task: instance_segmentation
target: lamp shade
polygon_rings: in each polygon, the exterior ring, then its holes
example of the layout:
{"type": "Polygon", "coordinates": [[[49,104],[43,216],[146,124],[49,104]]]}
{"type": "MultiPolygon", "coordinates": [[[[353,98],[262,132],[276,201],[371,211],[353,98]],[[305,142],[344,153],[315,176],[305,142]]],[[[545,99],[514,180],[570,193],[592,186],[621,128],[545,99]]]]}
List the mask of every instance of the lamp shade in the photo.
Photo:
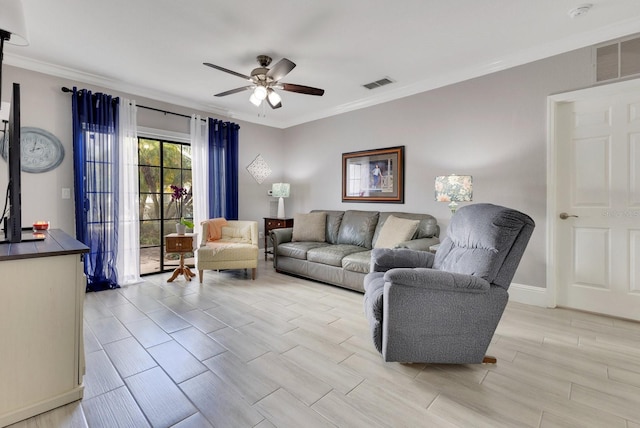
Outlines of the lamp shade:
{"type": "Polygon", "coordinates": [[[267,92],[268,94],[267,88],[263,86],[256,86],[253,92],[253,96],[255,96],[258,100],[262,101],[263,100],[267,97],[267,92]]]}
{"type": "Polygon", "coordinates": [[[255,96],[256,95],[252,93],[249,100],[250,100],[251,103],[257,107],[258,107],[261,105],[262,101],[255,96]]]}
{"type": "Polygon", "coordinates": [[[272,106],[276,106],[281,103],[281,96],[272,89],[269,89],[268,94],[268,98],[269,102],[272,106]]]}
{"type": "Polygon", "coordinates": [[[290,184],[288,183],[274,183],[272,186],[272,196],[275,197],[279,197],[288,198],[290,194],[290,184]]]}
{"type": "Polygon", "coordinates": [[[6,42],[11,44],[25,46],[29,44],[28,36],[25,22],[23,6],[21,0],[0,0],[0,32],[10,33],[10,39],[6,42]]]}
{"type": "Polygon", "coordinates": [[[435,200],[441,202],[450,202],[449,206],[452,212],[455,212],[457,207],[457,202],[468,202],[472,201],[473,191],[473,178],[469,175],[454,175],[440,176],[435,177],[435,200]]]}

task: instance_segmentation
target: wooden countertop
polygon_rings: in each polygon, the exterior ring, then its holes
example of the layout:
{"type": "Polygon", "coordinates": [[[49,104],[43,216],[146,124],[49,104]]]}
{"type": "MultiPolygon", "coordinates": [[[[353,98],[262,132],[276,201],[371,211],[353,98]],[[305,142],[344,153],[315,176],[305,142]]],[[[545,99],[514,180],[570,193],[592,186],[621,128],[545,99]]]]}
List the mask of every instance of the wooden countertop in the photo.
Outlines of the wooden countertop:
{"type": "Polygon", "coordinates": [[[46,236],[44,240],[34,241],[25,241],[18,243],[0,243],[0,261],[21,259],[45,257],[74,254],[81,254],[89,252],[89,248],[66,233],[59,229],[52,229],[43,232],[46,236]]]}

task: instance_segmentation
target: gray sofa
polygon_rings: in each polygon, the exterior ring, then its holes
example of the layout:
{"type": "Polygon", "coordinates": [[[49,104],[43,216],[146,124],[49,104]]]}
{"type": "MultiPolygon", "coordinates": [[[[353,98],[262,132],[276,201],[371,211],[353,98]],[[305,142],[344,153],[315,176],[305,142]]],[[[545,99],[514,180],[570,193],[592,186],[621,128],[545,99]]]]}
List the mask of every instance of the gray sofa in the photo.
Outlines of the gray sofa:
{"type": "Polygon", "coordinates": [[[417,250],[428,251],[430,246],[439,243],[439,227],[435,218],[429,214],[349,210],[345,211],[325,210],[315,210],[308,214],[297,214],[294,218],[294,228],[273,229],[271,233],[274,249],[273,263],[277,272],[291,274],[359,291],[364,292],[363,278],[370,270],[372,248],[407,248],[417,250]]]}

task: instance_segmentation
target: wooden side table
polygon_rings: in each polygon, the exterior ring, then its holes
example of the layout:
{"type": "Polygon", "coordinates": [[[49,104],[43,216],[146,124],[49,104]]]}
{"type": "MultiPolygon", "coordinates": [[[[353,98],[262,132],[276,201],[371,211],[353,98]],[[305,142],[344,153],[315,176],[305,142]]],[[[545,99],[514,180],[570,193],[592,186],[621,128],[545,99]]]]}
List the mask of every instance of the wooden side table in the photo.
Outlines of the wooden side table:
{"type": "Polygon", "coordinates": [[[196,251],[197,233],[186,233],[183,235],[178,235],[176,232],[165,236],[165,245],[167,253],[180,253],[180,265],[174,271],[171,277],[166,282],[171,282],[182,274],[188,282],[192,280],[190,279],[196,276],[184,263],[184,254],[187,253],[196,251]]]}
{"type": "Polygon", "coordinates": [[[268,240],[269,232],[274,229],[293,227],[293,218],[276,218],[264,217],[264,242],[265,262],[267,259],[267,254],[273,254],[273,252],[268,250],[268,240]]]}

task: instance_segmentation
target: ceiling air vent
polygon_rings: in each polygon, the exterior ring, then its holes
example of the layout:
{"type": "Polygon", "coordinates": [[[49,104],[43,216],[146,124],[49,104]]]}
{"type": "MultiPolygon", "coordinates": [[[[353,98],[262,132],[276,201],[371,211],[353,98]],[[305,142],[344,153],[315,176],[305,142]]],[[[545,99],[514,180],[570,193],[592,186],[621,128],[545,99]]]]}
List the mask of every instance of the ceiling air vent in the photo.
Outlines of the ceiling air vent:
{"type": "Polygon", "coordinates": [[[596,82],[600,82],[618,79],[621,79],[640,74],[640,36],[636,35],[631,38],[626,39],[604,45],[599,45],[594,48],[595,69],[595,76],[596,82]]]}
{"type": "Polygon", "coordinates": [[[362,85],[366,88],[369,89],[373,89],[390,84],[390,83],[394,83],[394,81],[387,77],[367,84],[362,85]]]}

